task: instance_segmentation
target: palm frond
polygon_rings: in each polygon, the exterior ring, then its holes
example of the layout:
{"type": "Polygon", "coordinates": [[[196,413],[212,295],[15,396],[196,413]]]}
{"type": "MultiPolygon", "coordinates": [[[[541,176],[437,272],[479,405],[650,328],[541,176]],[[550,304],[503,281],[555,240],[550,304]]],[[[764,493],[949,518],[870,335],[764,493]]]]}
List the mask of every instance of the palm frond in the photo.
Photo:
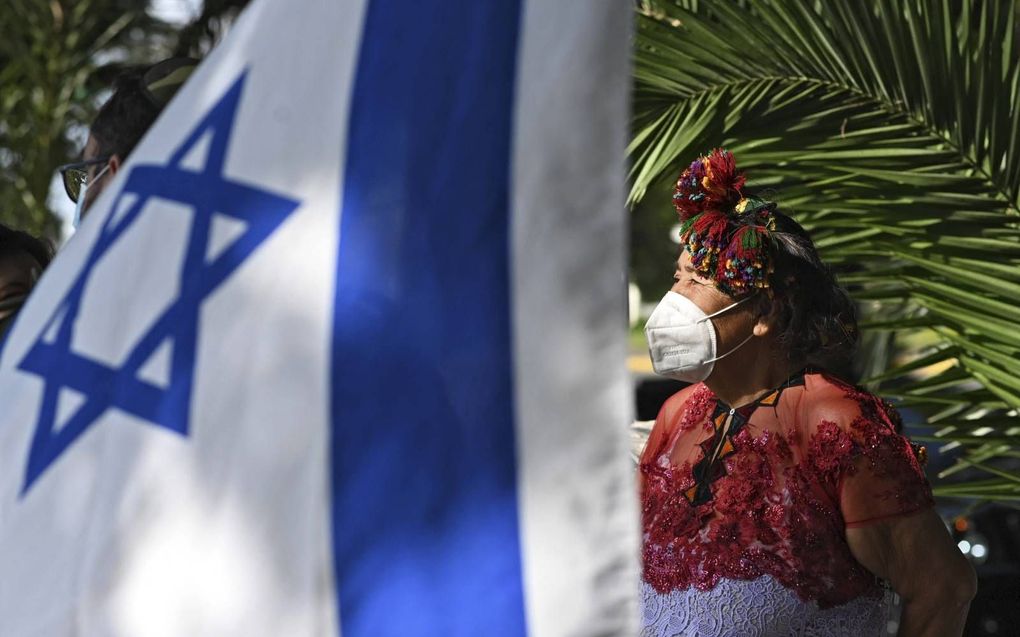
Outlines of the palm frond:
{"type": "MultiPolygon", "coordinates": [[[[897,341],[922,338],[925,348],[882,364],[867,380],[871,387],[922,413],[932,425],[948,419],[978,423],[969,434],[940,426],[930,438],[963,447],[965,452],[936,490],[946,497],[1020,500],[1020,416],[1020,82],[1015,9],[1011,3],[939,0],[796,2],[774,0],[671,2],[646,0],[639,6],[637,22],[630,204],[636,207],[651,192],[661,192],[691,159],[713,146],[728,147],[753,179],[748,188],[774,191],[779,203],[811,232],[824,258],[843,273],[842,280],[861,305],[865,329],[894,335],[897,341]],[[952,482],[962,471],[975,479],[952,482]]],[[[652,204],[645,202],[634,214],[641,214],[652,204]]]]}

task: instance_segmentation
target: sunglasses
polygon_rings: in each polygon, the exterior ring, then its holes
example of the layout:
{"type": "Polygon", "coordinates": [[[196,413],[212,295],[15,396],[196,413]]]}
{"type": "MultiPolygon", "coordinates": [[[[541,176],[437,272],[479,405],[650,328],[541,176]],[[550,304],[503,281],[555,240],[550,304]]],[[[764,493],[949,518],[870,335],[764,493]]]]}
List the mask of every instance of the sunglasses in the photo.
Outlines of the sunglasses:
{"type": "Polygon", "coordinates": [[[110,157],[105,157],[66,164],[58,167],[66,193],[73,203],[77,203],[82,187],[86,185],[88,181],[88,173],[91,166],[108,163],[110,157]]]}

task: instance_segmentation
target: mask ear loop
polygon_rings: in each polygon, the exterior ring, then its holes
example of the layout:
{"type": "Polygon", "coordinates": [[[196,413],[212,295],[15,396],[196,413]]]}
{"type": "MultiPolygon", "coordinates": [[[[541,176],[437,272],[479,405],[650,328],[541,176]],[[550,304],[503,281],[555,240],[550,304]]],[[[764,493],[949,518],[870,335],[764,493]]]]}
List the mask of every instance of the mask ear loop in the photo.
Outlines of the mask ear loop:
{"type": "MultiPolygon", "coordinates": [[[[757,290],[754,293],[710,315],[708,315],[702,320],[707,320],[739,305],[757,295],[757,290]]],[[[705,361],[707,363],[714,362],[723,358],[734,352],[749,341],[754,335],[753,330],[752,333],[740,343],[727,352],[709,360],[705,361]]]]}
{"type": "Polygon", "coordinates": [[[752,298],[756,296],[758,292],[756,290],[755,292],[738,301],[709,315],[707,315],[702,319],[698,320],[701,322],[722,314],[752,298]]]}
{"type": "Polygon", "coordinates": [[[714,362],[723,358],[727,356],[735,351],[750,340],[754,336],[753,332],[739,344],[724,354],[723,354],[712,359],[707,360],[706,363],[710,362],[714,362]]]}

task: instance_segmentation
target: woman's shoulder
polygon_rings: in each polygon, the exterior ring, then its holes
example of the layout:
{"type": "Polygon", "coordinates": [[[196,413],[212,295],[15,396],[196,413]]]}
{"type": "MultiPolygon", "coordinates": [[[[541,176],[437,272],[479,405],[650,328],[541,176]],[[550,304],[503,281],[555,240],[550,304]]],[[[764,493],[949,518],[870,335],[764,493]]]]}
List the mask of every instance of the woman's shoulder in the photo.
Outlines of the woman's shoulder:
{"type": "Polygon", "coordinates": [[[815,370],[805,375],[804,392],[799,404],[801,415],[813,423],[828,422],[833,423],[845,428],[862,419],[891,426],[897,431],[901,428],[899,416],[892,404],[877,395],[854,383],[824,370],[815,370]]]}
{"type": "Polygon", "coordinates": [[[692,410],[701,411],[715,396],[704,383],[696,383],[687,386],[670,396],[661,406],[658,416],[657,421],[670,425],[674,425],[682,418],[692,410]]]}
{"type": "Polygon", "coordinates": [[[663,405],[663,409],[673,413],[681,413],[696,403],[704,403],[715,398],[714,394],[702,381],[685,387],[668,398],[663,405]]]}
{"type": "Polygon", "coordinates": [[[688,428],[687,423],[693,420],[697,420],[697,410],[692,410],[692,406],[704,402],[703,398],[707,390],[703,383],[698,383],[683,388],[666,399],[661,407],[640,460],[642,466],[654,461],[658,461],[659,456],[678,432],[678,428],[683,431],[688,428]]]}

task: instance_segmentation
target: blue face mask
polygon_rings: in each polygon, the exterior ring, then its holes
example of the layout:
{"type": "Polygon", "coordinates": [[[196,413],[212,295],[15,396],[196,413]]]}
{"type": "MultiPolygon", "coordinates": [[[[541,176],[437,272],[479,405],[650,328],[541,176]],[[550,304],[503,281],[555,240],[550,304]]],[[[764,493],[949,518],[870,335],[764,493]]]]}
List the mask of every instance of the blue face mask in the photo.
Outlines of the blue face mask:
{"type": "Polygon", "coordinates": [[[73,229],[77,230],[81,222],[85,209],[86,194],[91,183],[96,183],[106,172],[109,168],[109,163],[88,183],[82,184],[79,191],[72,222],[73,229]]]}

